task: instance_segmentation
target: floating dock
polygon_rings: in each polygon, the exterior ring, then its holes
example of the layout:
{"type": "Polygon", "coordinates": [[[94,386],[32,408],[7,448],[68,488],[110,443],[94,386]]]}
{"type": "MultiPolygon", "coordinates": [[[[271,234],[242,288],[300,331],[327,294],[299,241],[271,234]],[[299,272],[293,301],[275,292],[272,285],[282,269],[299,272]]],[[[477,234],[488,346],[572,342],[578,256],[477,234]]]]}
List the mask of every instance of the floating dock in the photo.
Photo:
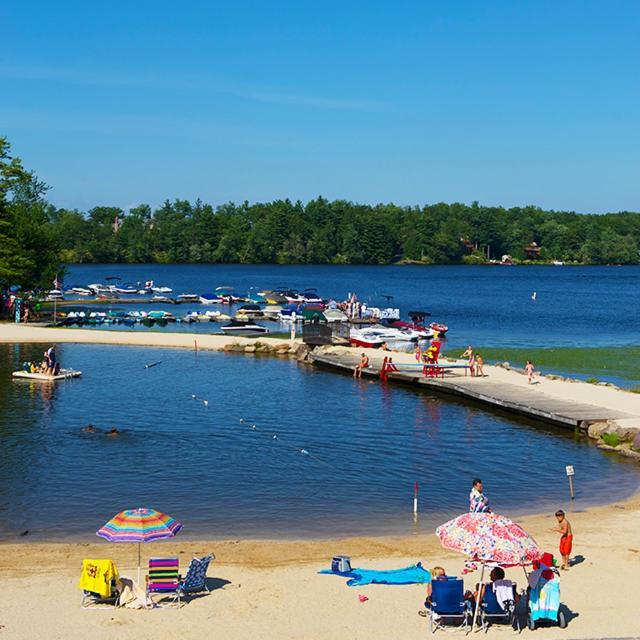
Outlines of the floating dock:
{"type": "Polygon", "coordinates": [[[82,372],[78,371],[61,369],[58,375],[49,375],[41,373],[33,373],[25,371],[16,371],[12,373],[12,377],[18,379],[25,379],[49,382],[81,377],[82,372]]]}
{"type": "MultiPolygon", "coordinates": [[[[620,420],[633,419],[634,415],[608,407],[584,403],[569,399],[562,399],[544,392],[538,384],[531,385],[515,384],[496,379],[492,376],[484,377],[474,377],[467,375],[454,365],[449,370],[446,361],[441,363],[443,376],[434,377],[424,375],[421,366],[411,365],[405,362],[395,362],[400,371],[385,373],[387,381],[415,386],[432,392],[460,397],[476,403],[568,428],[586,430],[590,424],[610,420],[620,420]]],[[[310,359],[315,365],[352,373],[359,360],[359,355],[348,351],[335,349],[330,351],[318,350],[311,352],[310,359]]],[[[362,371],[364,376],[381,378],[382,361],[370,357],[370,366],[362,371]]],[[[511,370],[511,375],[516,376],[519,374],[511,370]]],[[[388,353],[395,358],[399,354],[388,353]]]]}

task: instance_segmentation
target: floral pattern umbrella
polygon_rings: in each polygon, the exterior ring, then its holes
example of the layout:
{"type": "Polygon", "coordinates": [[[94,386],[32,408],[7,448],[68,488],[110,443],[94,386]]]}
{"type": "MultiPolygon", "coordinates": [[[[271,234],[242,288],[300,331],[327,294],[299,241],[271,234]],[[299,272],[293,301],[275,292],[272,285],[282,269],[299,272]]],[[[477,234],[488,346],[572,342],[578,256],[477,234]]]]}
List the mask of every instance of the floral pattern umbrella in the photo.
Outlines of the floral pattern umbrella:
{"type": "Polygon", "coordinates": [[[534,539],[518,524],[503,516],[492,513],[466,513],[436,528],[436,533],[445,548],[458,551],[479,562],[490,562],[506,566],[528,565],[538,559],[542,553],[534,539]]]}
{"type": "MultiPolygon", "coordinates": [[[[506,566],[524,566],[532,563],[543,554],[534,539],[518,524],[503,516],[485,511],[484,513],[466,513],[445,523],[436,529],[436,534],[445,548],[462,552],[473,560],[482,563],[480,583],[483,583],[485,566],[488,562],[506,566]]],[[[474,629],[478,614],[479,600],[478,598],[473,616],[472,629],[474,629]]]]}

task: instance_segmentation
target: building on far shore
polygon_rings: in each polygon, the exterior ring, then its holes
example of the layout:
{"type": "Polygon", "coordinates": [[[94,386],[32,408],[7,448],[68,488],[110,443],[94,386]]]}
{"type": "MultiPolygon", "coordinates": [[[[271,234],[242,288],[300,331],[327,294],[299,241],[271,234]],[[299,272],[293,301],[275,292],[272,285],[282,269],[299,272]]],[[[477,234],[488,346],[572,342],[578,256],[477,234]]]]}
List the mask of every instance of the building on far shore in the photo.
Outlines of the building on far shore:
{"type": "Polygon", "coordinates": [[[535,241],[528,246],[524,248],[525,255],[528,260],[536,260],[540,258],[540,253],[541,249],[535,241]]]}

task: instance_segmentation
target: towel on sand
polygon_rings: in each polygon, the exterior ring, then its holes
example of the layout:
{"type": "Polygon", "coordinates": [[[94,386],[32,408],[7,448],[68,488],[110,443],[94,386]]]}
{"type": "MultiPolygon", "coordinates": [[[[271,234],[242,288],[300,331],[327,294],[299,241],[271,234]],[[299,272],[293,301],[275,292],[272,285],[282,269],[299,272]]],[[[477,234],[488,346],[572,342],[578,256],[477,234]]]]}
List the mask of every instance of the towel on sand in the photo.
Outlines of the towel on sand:
{"type": "Polygon", "coordinates": [[[347,573],[335,572],[331,570],[323,570],[318,573],[323,574],[331,574],[340,576],[350,578],[347,582],[347,586],[359,586],[369,584],[386,584],[391,585],[422,584],[431,582],[431,575],[429,571],[424,569],[421,563],[419,563],[401,569],[387,570],[374,570],[355,568],[351,571],[347,573]]]}

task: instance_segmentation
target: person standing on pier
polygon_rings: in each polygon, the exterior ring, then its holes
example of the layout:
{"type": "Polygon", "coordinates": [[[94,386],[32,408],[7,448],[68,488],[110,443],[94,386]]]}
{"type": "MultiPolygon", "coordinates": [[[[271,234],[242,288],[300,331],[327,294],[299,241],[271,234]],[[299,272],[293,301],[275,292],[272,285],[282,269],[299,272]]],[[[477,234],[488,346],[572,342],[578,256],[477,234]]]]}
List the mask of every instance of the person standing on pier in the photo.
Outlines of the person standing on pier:
{"type": "Polygon", "coordinates": [[[528,384],[532,384],[535,368],[531,360],[527,360],[525,368],[525,371],[527,375],[528,379],[528,384]]]}
{"type": "Polygon", "coordinates": [[[483,492],[483,484],[481,479],[477,478],[473,480],[472,487],[469,498],[470,498],[470,512],[475,513],[491,513],[491,510],[489,506],[489,500],[483,492]]]}
{"type": "Polygon", "coordinates": [[[471,376],[474,376],[475,372],[475,356],[474,351],[471,345],[469,345],[465,351],[461,356],[463,358],[467,358],[471,376]]]}

